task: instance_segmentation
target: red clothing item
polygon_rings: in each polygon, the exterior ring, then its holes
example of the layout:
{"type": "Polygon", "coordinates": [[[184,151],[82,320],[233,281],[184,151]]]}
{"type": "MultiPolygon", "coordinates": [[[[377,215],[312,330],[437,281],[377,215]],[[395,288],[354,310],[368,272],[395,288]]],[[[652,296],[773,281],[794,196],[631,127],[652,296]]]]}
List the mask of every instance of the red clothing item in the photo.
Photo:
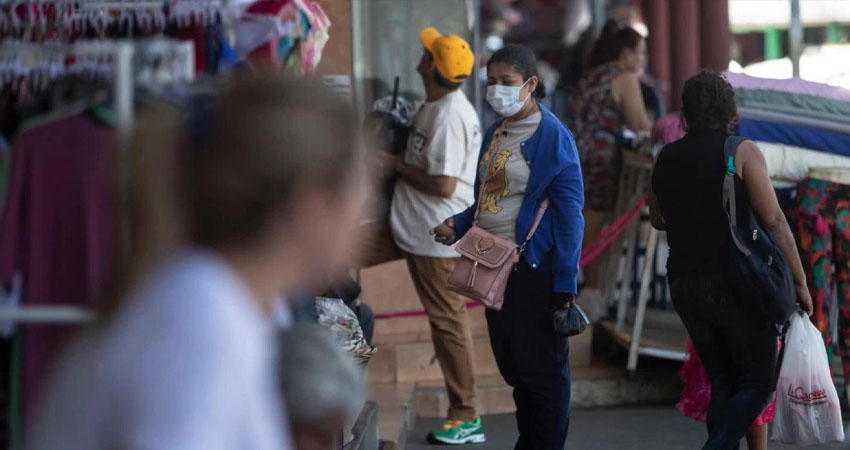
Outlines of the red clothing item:
{"type": "MultiPolygon", "coordinates": [[[[679,371],[679,375],[683,382],[683,392],[680,400],[676,405],[679,410],[688,417],[701,422],[706,423],[711,396],[711,389],[708,376],[689,337],[686,342],[688,357],[679,371]]],[[[773,422],[775,411],[775,395],[773,400],[756,420],[755,425],[761,425],[773,422]]],[[[777,345],[781,348],[781,342],[777,345]]]]}
{"type": "MultiPolygon", "coordinates": [[[[24,276],[22,305],[26,306],[55,304],[89,306],[102,293],[109,273],[116,265],[118,254],[118,226],[115,133],[110,127],[103,125],[85,113],[78,113],[23,132],[14,145],[13,163],[5,206],[0,224],[0,281],[8,283],[17,272],[24,276]]],[[[48,372],[52,359],[67,341],[73,328],[53,325],[29,325],[24,328],[23,393],[25,412],[30,409],[48,372]]]]}
{"type": "Polygon", "coordinates": [[[681,120],[679,114],[670,114],[656,121],[653,128],[652,135],[653,142],[659,142],[665,145],[678,140],[684,137],[686,133],[682,128],[680,124],[681,120]]]}

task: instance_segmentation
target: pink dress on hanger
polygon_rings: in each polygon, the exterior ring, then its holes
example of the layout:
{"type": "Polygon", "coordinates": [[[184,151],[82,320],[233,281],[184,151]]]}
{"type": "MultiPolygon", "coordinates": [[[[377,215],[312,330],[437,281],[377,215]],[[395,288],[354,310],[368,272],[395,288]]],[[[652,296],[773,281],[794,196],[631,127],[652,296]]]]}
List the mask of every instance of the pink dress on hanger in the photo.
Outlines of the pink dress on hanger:
{"type": "MultiPolygon", "coordinates": [[[[39,124],[21,131],[15,143],[7,196],[0,221],[0,282],[7,286],[17,273],[23,275],[23,292],[21,302],[23,306],[73,306],[96,308],[97,302],[111,286],[118,261],[119,225],[116,135],[113,128],[97,121],[88,112],[83,111],[65,116],[41,118],[39,124]]],[[[69,341],[77,327],[53,324],[30,324],[23,327],[23,406],[26,414],[38,399],[38,394],[49,373],[53,360],[69,341]]]]}
{"type": "MultiPolygon", "coordinates": [[[[707,416],[711,395],[710,383],[706,372],[689,337],[686,342],[688,357],[680,371],[679,375],[684,384],[682,396],[676,407],[689,418],[705,423],[707,420],[707,416]]],[[[773,421],[775,409],[775,399],[762,413],[756,420],[755,425],[763,425],[773,421]]]]}

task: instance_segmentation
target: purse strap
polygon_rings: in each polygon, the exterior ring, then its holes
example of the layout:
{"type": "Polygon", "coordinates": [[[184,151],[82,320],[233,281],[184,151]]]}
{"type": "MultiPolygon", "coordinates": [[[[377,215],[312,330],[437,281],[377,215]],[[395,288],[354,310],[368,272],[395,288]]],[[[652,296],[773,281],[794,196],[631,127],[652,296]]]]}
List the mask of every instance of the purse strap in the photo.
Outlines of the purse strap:
{"type": "Polygon", "coordinates": [[[751,252],[739,239],[737,234],[734,229],[737,227],[737,211],[735,181],[736,172],[735,159],[736,151],[738,146],[747,139],[739,136],[728,136],[724,144],[724,159],[726,163],[726,173],[723,184],[722,199],[722,203],[726,212],[731,237],[737,248],[746,256],[750,256],[751,252]]]}
{"type": "Polygon", "coordinates": [[[531,239],[536,231],[541,222],[544,215],[550,203],[550,198],[546,197],[542,203],[538,211],[534,221],[531,226],[525,240],[522,245],[520,249],[520,253],[524,252],[526,248],[528,243],[531,239]]]}

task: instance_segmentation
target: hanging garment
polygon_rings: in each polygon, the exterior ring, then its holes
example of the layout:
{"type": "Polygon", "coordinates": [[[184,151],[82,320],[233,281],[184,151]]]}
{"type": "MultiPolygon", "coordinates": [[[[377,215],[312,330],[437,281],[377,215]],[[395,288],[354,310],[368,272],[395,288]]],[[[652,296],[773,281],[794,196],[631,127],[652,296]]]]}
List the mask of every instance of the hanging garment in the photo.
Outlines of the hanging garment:
{"type": "Polygon", "coordinates": [[[301,25],[305,32],[305,36],[301,44],[301,55],[302,69],[303,73],[308,74],[314,73],[321,59],[323,49],[330,38],[328,31],[327,31],[331,24],[329,19],[318,3],[310,1],[304,1],[301,7],[300,11],[302,18],[308,20],[308,25],[301,25]]]}
{"type": "Polygon", "coordinates": [[[0,209],[2,208],[3,200],[4,202],[7,187],[9,174],[11,167],[11,147],[7,139],[0,133],[0,209]]]}
{"type": "Polygon", "coordinates": [[[821,332],[828,348],[835,342],[829,324],[829,313],[832,307],[833,286],[837,285],[837,295],[839,312],[837,341],[842,358],[845,379],[850,382],[850,186],[811,178],[801,183],[798,195],[797,210],[793,213],[796,230],[797,242],[814,304],[814,312],[812,320],[821,332]]]}
{"type": "MultiPolygon", "coordinates": [[[[683,390],[680,400],[676,405],[677,409],[682,412],[685,416],[703,423],[707,422],[707,418],[711,396],[711,388],[709,379],[704,367],[690,338],[686,339],[687,358],[679,372],[679,376],[683,383],[683,390]]],[[[761,425],[773,422],[775,409],[775,398],[772,401],[757,419],[754,425],[761,425]]],[[[781,342],[777,344],[781,347],[781,342]]]]}
{"type": "Polygon", "coordinates": [[[682,128],[680,114],[678,113],[672,113],[658,119],[654,124],[651,137],[653,142],[659,142],[665,145],[671,143],[684,137],[686,133],[682,128]]]}
{"type": "MultiPolygon", "coordinates": [[[[13,163],[7,198],[0,225],[0,281],[7,285],[18,272],[24,276],[22,303],[27,306],[60,304],[94,306],[93,302],[105,289],[110,271],[117,263],[118,225],[115,140],[114,131],[84,111],[23,130],[14,146],[13,163]]],[[[50,362],[69,337],[70,328],[51,325],[30,325],[25,328],[23,384],[25,410],[30,409],[45,378],[50,362]]]]}
{"type": "Polygon", "coordinates": [[[236,36],[235,47],[236,52],[243,58],[247,58],[256,62],[278,65],[283,61],[278,53],[278,44],[280,40],[288,37],[294,40],[303,37],[297,24],[299,16],[299,8],[294,0],[262,0],[254,3],[248,8],[235,25],[235,32],[236,36]]]}

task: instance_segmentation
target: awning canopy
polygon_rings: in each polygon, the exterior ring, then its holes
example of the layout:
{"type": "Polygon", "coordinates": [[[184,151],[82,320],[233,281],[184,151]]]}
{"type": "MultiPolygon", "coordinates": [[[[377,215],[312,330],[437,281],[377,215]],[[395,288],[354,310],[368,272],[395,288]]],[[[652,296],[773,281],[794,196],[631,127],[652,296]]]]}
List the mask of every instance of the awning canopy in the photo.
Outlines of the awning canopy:
{"type": "MultiPolygon", "coordinates": [[[[729,8],[730,24],[733,30],[737,32],[775,27],[786,28],[790,25],[791,15],[790,0],[729,0],[729,8]]],[[[813,26],[824,25],[835,22],[842,23],[850,23],[850,1],[844,0],[800,0],[800,14],[804,26],[813,26]]]]}

